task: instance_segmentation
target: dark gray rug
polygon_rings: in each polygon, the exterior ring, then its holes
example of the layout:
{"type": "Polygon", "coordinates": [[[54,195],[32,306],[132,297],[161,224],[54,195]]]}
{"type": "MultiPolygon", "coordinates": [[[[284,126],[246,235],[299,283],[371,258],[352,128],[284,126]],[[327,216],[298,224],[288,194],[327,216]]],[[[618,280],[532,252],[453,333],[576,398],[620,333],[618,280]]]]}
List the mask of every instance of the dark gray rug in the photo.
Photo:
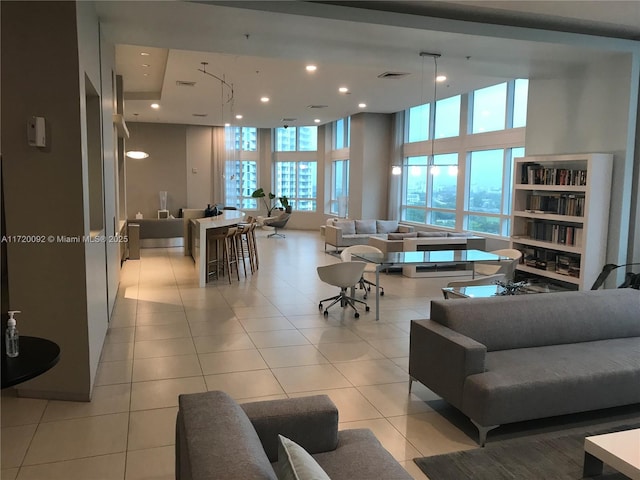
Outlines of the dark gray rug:
{"type": "MultiPolygon", "coordinates": [[[[570,434],[559,432],[547,433],[526,438],[499,441],[493,444],[489,443],[483,448],[429,457],[417,458],[413,460],[431,480],[581,480],[584,454],[584,437],[588,436],[640,427],[640,417],[632,423],[624,424],[614,422],[610,425],[602,424],[595,427],[584,427],[571,430],[570,434]]],[[[592,478],[600,480],[622,480],[628,478],[605,466],[603,475],[592,478]]]]}

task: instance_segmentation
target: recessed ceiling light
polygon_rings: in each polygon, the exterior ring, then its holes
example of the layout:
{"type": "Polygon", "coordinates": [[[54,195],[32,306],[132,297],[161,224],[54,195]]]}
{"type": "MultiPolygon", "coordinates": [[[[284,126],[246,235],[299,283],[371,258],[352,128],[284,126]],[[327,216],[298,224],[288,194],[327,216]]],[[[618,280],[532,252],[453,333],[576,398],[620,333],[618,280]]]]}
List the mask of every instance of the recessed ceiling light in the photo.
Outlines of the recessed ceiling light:
{"type": "Polygon", "coordinates": [[[226,127],[230,127],[230,123],[225,123],[224,126],[226,127]]]}
{"type": "Polygon", "coordinates": [[[161,106],[157,103],[153,103],[149,106],[151,106],[151,108],[155,109],[159,109],[160,107],[161,106]]]}
{"type": "Polygon", "coordinates": [[[141,159],[148,158],[149,154],[143,151],[129,151],[125,153],[128,158],[137,159],[141,159]]]}
{"type": "Polygon", "coordinates": [[[147,52],[141,52],[140,55],[143,56],[148,56],[151,55],[147,52]]]}
{"type": "Polygon", "coordinates": [[[314,118],[314,122],[316,123],[320,123],[321,120],[316,118],[315,120],[314,118]]]}
{"type": "Polygon", "coordinates": [[[365,103],[359,103],[358,106],[360,108],[366,108],[367,106],[367,104],[365,103]]]}
{"type": "Polygon", "coordinates": [[[447,76],[443,75],[439,75],[436,77],[436,81],[439,82],[443,82],[447,80],[447,76]]]}
{"type": "Polygon", "coordinates": [[[315,72],[317,70],[317,66],[315,65],[308,65],[305,67],[308,72],[315,72]]]}
{"type": "Polygon", "coordinates": [[[243,115],[239,114],[235,115],[235,118],[238,119],[242,119],[243,117],[243,115]]]}
{"type": "Polygon", "coordinates": [[[340,93],[346,93],[350,90],[346,87],[339,87],[339,89],[338,89],[340,93]]]}
{"type": "Polygon", "coordinates": [[[143,76],[147,77],[150,75],[148,73],[144,73],[143,76]]]}
{"type": "Polygon", "coordinates": [[[265,96],[264,96],[260,98],[260,101],[264,103],[266,103],[270,101],[270,98],[265,96]]]}
{"type": "Polygon", "coordinates": [[[147,68],[150,67],[150,64],[142,64],[142,68],[143,67],[147,68]]]}

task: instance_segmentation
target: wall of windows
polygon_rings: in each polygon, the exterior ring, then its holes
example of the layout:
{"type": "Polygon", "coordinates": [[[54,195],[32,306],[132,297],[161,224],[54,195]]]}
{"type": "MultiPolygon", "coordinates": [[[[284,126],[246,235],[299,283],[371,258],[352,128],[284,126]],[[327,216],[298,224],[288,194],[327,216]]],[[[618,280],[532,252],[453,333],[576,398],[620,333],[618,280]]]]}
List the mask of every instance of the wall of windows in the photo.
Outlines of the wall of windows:
{"type": "Polygon", "coordinates": [[[513,158],[524,155],[524,128],[526,120],[528,81],[523,78],[477,90],[468,94],[439,100],[435,109],[435,125],[431,125],[434,115],[429,104],[410,108],[405,115],[404,158],[402,172],[401,207],[400,218],[405,221],[459,230],[468,230],[489,235],[506,236],[510,234],[509,218],[511,207],[512,169],[513,158]],[[435,142],[429,141],[429,131],[435,138],[435,142]]]}
{"type": "Polygon", "coordinates": [[[342,217],[346,217],[348,214],[349,177],[349,162],[348,158],[343,160],[336,160],[332,162],[331,173],[330,213],[342,217]]]}
{"type": "Polygon", "coordinates": [[[227,160],[225,164],[225,205],[234,206],[241,209],[258,209],[257,199],[251,197],[252,192],[258,188],[257,128],[251,127],[244,127],[240,128],[225,128],[227,143],[227,160]]]}
{"type": "Polygon", "coordinates": [[[311,212],[316,211],[317,205],[317,140],[318,132],[316,126],[303,126],[299,127],[276,128],[274,132],[274,175],[275,193],[277,197],[286,196],[293,210],[311,212]]]}

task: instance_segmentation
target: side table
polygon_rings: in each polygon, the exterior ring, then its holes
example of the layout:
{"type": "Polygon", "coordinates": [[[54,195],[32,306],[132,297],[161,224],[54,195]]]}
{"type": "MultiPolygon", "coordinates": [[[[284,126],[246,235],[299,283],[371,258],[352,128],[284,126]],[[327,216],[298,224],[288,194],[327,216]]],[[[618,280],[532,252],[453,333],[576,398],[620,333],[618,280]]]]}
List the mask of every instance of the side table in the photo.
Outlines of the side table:
{"type": "Polygon", "coordinates": [[[60,356],[60,347],[54,342],[43,338],[26,336],[20,336],[19,343],[20,348],[18,357],[13,358],[7,357],[3,341],[2,343],[1,374],[1,388],[4,389],[26,381],[36,377],[49,370],[58,363],[60,356]]]}

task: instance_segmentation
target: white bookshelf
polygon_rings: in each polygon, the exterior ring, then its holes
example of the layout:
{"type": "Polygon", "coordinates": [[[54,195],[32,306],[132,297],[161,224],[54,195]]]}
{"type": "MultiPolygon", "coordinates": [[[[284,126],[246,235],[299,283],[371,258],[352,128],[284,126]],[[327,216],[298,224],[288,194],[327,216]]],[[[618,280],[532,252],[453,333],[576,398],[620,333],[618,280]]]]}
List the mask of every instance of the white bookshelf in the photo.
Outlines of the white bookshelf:
{"type": "Polygon", "coordinates": [[[524,273],[567,283],[581,290],[590,289],[605,264],[613,159],[613,154],[583,154],[530,156],[515,159],[514,168],[514,186],[512,212],[512,248],[523,251],[523,261],[516,269],[524,273]]]}

